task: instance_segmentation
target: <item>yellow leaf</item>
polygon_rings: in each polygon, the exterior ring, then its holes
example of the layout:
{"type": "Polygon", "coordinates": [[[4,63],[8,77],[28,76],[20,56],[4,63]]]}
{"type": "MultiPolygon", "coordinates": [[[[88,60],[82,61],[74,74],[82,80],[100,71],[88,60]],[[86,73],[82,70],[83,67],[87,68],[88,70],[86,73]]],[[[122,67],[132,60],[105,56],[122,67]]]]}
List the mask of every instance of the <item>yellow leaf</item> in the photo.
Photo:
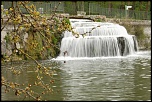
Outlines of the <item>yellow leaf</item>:
{"type": "Polygon", "coordinates": [[[21,30],[24,28],[21,26],[18,28],[21,30]]]}
{"type": "Polygon", "coordinates": [[[2,76],[1,80],[4,81],[6,79],[2,76]]]}
{"type": "Polygon", "coordinates": [[[26,87],[25,90],[27,91],[31,88],[28,87],[26,87]]]}
{"type": "Polygon", "coordinates": [[[8,11],[5,11],[6,16],[8,13],[8,11]]]}
{"type": "Polygon", "coordinates": [[[14,9],[12,8],[8,9],[11,11],[14,9]]]}
{"type": "Polygon", "coordinates": [[[14,83],[12,81],[10,84],[10,87],[14,89],[15,87],[14,83]]]}

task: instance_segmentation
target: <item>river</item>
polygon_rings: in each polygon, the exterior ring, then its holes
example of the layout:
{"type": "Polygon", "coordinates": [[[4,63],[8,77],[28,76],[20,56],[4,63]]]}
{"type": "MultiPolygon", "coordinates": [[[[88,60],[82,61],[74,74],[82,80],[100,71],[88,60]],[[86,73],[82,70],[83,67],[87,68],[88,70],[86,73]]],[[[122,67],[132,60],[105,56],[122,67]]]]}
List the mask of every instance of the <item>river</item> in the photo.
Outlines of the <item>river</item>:
{"type": "MultiPolygon", "coordinates": [[[[44,96],[46,100],[67,101],[150,101],[151,99],[151,51],[138,51],[137,54],[124,57],[118,57],[86,58],[75,58],[77,59],[69,58],[63,58],[47,60],[39,61],[42,63],[47,66],[52,66],[56,70],[56,74],[54,74],[55,83],[53,84],[54,92],[53,94],[48,94],[44,95],[44,96]],[[58,64],[52,64],[52,62],[56,63],[58,64]]],[[[32,62],[27,62],[27,61],[23,63],[19,62],[16,62],[15,65],[17,67],[22,67],[24,73],[17,78],[11,74],[11,75],[8,73],[7,68],[11,65],[9,64],[1,65],[1,69],[2,75],[11,80],[22,83],[30,83],[34,81],[34,75],[35,75],[32,70],[32,68],[35,64],[32,62]]],[[[1,100],[9,100],[7,101],[14,100],[23,100],[23,98],[14,95],[13,92],[5,93],[4,94],[4,89],[5,88],[1,87],[1,100]]],[[[32,100],[31,98],[27,98],[26,100],[32,100]]],[[[49,80],[49,77],[48,79],[46,78],[45,80],[49,80]]],[[[39,90],[38,88],[35,90],[39,90]]]]}

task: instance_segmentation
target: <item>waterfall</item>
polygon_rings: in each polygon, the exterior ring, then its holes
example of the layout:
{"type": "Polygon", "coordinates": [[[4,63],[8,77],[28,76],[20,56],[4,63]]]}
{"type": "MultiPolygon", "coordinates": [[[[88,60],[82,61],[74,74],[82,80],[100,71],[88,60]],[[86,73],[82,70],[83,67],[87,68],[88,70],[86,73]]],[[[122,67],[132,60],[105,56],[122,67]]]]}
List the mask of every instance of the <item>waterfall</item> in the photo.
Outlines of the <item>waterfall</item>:
{"type": "Polygon", "coordinates": [[[63,32],[64,34],[64,36],[61,42],[60,53],[59,57],[102,57],[123,56],[129,55],[133,54],[138,51],[138,46],[136,38],[136,36],[128,34],[126,28],[118,24],[111,23],[105,22],[94,22],[90,20],[84,19],[70,19],[71,25],[74,28],[73,31],[81,35],[77,38],[73,36],[72,32],[67,31],[63,32]],[[83,35],[84,33],[85,35],[85,36],[83,35]]]}

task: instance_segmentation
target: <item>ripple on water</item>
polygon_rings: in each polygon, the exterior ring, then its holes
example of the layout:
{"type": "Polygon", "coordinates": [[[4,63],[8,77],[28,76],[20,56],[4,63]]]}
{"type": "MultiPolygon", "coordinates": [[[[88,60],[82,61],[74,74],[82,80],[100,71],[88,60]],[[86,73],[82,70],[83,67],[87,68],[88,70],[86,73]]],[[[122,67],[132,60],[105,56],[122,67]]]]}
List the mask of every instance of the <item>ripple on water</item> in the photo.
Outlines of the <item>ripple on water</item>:
{"type": "MultiPolygon", "coordinates": [[[[63,96],[63,100],[69,101],[74,100],[74,101],[81,100],[79,101],[85,100],[94,101],[99,100],[103,101],[104,100],[116,101],[127,100],[150,100],[151,90],[149,85],[151,84],[150,81],[146,81],[151,78],[150,71],[151,73],[150,59],[148,58],[146,59],[142,54],[142,57],[135,57],[131,56],[134,58],[129,57],[125,58],[103,58],[95,60],[90,59],[88,60],[67,60],[66,63],[61,63],[60,72],[58,69],[54,74],[54,78],[60,79],[60,81],[56,81],[54,85],[53,83],[53,88],[61,88],[62,94],[63,95],[59,96],[59,93],[54,93],[56,97],[57,96],[59,97],[63,96]]],[[[2,99],[11,99],[12,95],[4,95],[2,92],[2,99]]],[[[28,69],[28,73],[26,77],[33,74],[28,69]]],[[[18,81],[22,81],[24,79],[20,78],[19,77],[18,81]]],[[[47,100],[51,100],[53,98],[50,96],[47,100]]],[[[28,66],[27,67],[31,66],[31,64],[24,64],[28,66]]],[[[7,76],[11,76],[9,75],[7,74],[7,76]]],[[[9,77],[10,79],[13,77],[9,77]]],[[[32,77],[29,78],[33,78],[33,75],[32,77]]]]}
{"type": "Polygon", "coordinates": [[[146,63],[144,63],[140,65],[144,66],[149,66],[151,64],[146,63]]]}
{"type": "Polygon", "coordinates": [[[144,76],[141,78],[148,78],[150,77],[144,76]]]}

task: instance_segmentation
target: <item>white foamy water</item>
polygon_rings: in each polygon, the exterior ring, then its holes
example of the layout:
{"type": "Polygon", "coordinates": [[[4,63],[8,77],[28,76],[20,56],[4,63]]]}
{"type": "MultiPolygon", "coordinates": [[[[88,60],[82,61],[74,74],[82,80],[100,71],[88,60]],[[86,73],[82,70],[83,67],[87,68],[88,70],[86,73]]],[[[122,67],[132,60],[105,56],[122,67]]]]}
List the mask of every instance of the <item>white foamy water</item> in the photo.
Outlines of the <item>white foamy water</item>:
{"type": "Polygon", "coordinates": [[[129,35],[124,27],[118,24],[111,23],[105,22],[94,22],[90,20],[80,19],[70,19],[71,25],[74,29],[73,30],[81,36],[79,38],[75,38],[72,33],[72,32],[65,31],[64,33],[64,37],[61,42],[60,53],[59,57],[61,58],[65,57],[70,58],[79,58],[84,57],[82,58],[103,57],[117,57],[135,54],[138,50],[138,46],[136,38],[134,35],[129,35]],[[86,34],[83,36],[81,35],[86,34]]]}

